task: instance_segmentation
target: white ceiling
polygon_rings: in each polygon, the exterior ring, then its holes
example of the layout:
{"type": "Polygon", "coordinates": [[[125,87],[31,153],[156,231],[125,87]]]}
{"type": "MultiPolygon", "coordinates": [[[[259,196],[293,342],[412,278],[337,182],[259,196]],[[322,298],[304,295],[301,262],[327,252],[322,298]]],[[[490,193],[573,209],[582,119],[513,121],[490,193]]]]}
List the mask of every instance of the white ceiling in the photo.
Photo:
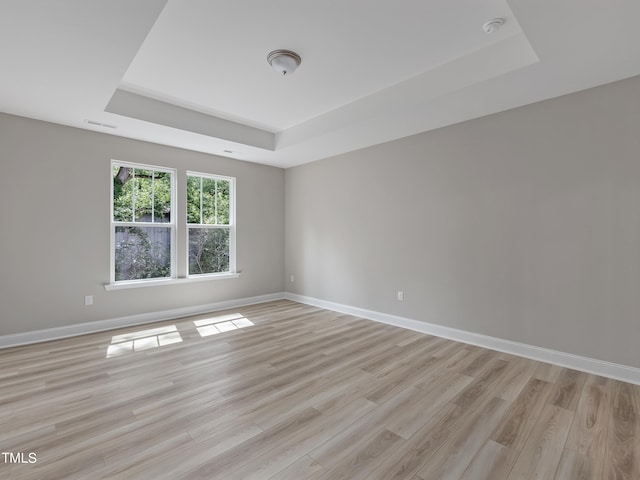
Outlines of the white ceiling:
{"type": "Polygon", "coordinates": [[[259,0],[111,0],[103,3],[84,0],[0,0],[0,111],[102,132],[283,167],[292,166],[640,74],[640,31],[634,23],[640,16],[640,3],[636,0],[392,0],[365,1],[259,0]],[[302,55],[302,65],[294,75],[282,78],[268,68],[266,53],[277,48],[291,49],[302,55]],[[482,32],[482,24],[495,16],[507,19],[503,28],[490,36],[482,32]],[[110,128],[87,123],[88,120],[118,127],[110,128]]]}
{"type": "MultiPolygon", "coordinates": [[[[498,16],[514,18],[504,0],[412,0],[378,1],[372,9],[370,0],[306,0],[286,1],[188,0],[168,3],[123,78],[125,89],[177,103],[191,106],[274,132],[284,130],[496,42],[499,38],[485,34],[480,27],[482,20],[498,16]],[[266,62],[267,53],[278,48],[292,49],[304,58],[301,67],[295,75],[283,78],[275,75],[266,62]]],[[[502,38],[520,32],[516,21],[506,23],[502,38]]]]}

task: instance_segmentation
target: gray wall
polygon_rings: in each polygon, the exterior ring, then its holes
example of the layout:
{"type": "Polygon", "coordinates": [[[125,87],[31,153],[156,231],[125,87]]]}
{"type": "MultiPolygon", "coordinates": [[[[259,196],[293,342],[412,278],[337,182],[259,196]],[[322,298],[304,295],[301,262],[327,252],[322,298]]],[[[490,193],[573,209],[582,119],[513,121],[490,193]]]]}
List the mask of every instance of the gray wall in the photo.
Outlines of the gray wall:
{"type": "Polygon", "coordinates": [[[295,293],[609,361],[640,368],[640,76],[631,79],[287,170],[253,164],[0,114],[0,335],[216,302],[289,290],[295,293]],[[180,180],[187,169],[237,177],[238,228],[237,265],[244,275],[237,279],[106,292],[102,286],[109,280],[109,165],[111,159],[177,167],[180,180]],[[84,295],[95,295],[95,306],[84,307],[84,295]],[[397,289],[405,291],[405,302],[396,301],[397,289]]]}
{"type": "Polygon", "coordinates": [[[640,76],[627,80],[286,170],[286,288],[294,293],[623,364],[640,368],[640,76]],[[405,291],[405,302],[396,301],[397,290],[405,291]]]}
{"type": "MultiPolygon", "coordinates": [[[[22,332],[216,302],[283,291],[284,239],[284,171],[280,169],[122,138],[23,118],[0,114],[0,335],[22,332]],[[237,177],[237,268],[244,273],[238,278],[176,285],[112,291],[106,292],[102,285],[109,282],[110,159],[178,168],[178,182],[184,182],[186,169],[237,177]],[[84,295],[94,295],[95,305],[84,307],[84,295]]],[[[178,212],[184,212],[184,189],[179,194],[178,212]]]]}

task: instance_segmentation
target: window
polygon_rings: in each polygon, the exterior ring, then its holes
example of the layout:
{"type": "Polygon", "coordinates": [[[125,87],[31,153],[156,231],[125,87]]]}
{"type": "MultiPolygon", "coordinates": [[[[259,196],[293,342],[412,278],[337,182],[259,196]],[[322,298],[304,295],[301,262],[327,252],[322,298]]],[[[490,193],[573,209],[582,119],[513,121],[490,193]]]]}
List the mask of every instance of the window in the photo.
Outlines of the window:
{"type": "Polygon", "coordinates": [[[187,224],[188,246],[188,276],[216,274],[235,272],[235,259],[234,178],[187,172],[187,224]]]}
{"type": "Polygon", "coordinates": [[[175,171],[156,167],[118,162],[113,161],[112,168],[111,268],[111,283],[136,281],[174,277],[175,237],[174,199],[175,195],[175,171]]]}
{"type": "Polygon", "coordinates": [[[156,285],[159,281],[164,284],[237,277],[235,259],[235,178],[202,173],[186,172],[186,184],[181,180],[178,188],[178,175],[175,169],[123,162],[113,160],[111,167],[111,281],[104,287],[108,290],[156,285]],[[177,192],[186,202],[186,222],[176,212],[177,192]],[[177,255],[178,244],[183,253],[177,255]],[[176,219],[178,215],[181,219],[179,225],[176,219]]]}

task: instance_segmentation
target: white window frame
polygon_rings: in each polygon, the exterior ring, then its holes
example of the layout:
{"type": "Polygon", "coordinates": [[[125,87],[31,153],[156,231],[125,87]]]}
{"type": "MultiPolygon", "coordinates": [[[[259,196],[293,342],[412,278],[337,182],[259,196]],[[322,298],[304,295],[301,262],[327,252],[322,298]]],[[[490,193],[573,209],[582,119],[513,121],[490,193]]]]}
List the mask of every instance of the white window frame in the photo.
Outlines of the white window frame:
{"type": "MultiPolygon", "coordinates": [[[[188,218],[186,210],[187,206],[185,201],[186,247],[185,256],[187,279],[201,279],[221,277],[237,276],[236,263],[236,178],[232,177],[200,172],[190,171],[186,171],[187,183],[189,177],[195,177],[229,181],[229,225],[194,224],[188,222],[188,218]],[[198,274],[189,274],[189,232],[191,228],[205,228],[216,229],[229,228],[229,271],[198,274]]],[[[185,190],[185,200],[187,195],[185,190]]]]}
{"type": "Polygon", "coordinates": [[[176,279],[176,262],[177,236],[176,227],[177,223],[176,219],[177,215],[176,203],[177,186],[177,169],[146,164],[129,162],[117,160],[111,160],[109,172],[110,176],[110,286],[144,286],[171,281],[176,279]],[[142,222],[123,222],[114,220],[114,204],[113,197],[114,193],[113,184],[113,171],[116,166],[129,168],[150,170],[167,173],[171,173],[171,201],[170,205],[171,211],[171,221],[166,223],[142,222]],[[122,226],[127,227],[136,226],[145,227],[170,228],[171,247],[170,250],[170,276],[154,278],[116,281],[115,276],[115,236],[116,228],[122,226]]]}

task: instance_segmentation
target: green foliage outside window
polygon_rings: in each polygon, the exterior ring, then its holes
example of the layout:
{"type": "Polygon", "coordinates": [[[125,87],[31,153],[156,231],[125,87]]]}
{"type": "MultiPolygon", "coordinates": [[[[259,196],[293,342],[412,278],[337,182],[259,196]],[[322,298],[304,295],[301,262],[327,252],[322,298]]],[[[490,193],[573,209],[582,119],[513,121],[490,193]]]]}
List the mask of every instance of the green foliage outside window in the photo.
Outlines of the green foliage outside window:
{"type": "Polygon", "coordinates": [[[192,275],[211,273],[229,272],[229,229],[209,229],[191,228],[189,231],[189,274],[192,275]]]}
{"type": "Polygon", "coordinates": [[[166,223],[171,221],[171,173],[151,170],[114,166],[113,175],[113,205],[114,221],[129,222],[143,222],[166,223]]]}
{"type": "Polygon", "coordinates": [[[170,249],[171,235],[170,228],[128,227],[116,227],[115,266],[115,281],[171,277],[171,253],[170,249]]]}
{"type": "Polygon", "coordinates": [[[187,223],[192,224],[215,225],[229,225],[230,193],[230,183],[228,180],[213,178],[194,176],[187,176],[187,223]]]}

